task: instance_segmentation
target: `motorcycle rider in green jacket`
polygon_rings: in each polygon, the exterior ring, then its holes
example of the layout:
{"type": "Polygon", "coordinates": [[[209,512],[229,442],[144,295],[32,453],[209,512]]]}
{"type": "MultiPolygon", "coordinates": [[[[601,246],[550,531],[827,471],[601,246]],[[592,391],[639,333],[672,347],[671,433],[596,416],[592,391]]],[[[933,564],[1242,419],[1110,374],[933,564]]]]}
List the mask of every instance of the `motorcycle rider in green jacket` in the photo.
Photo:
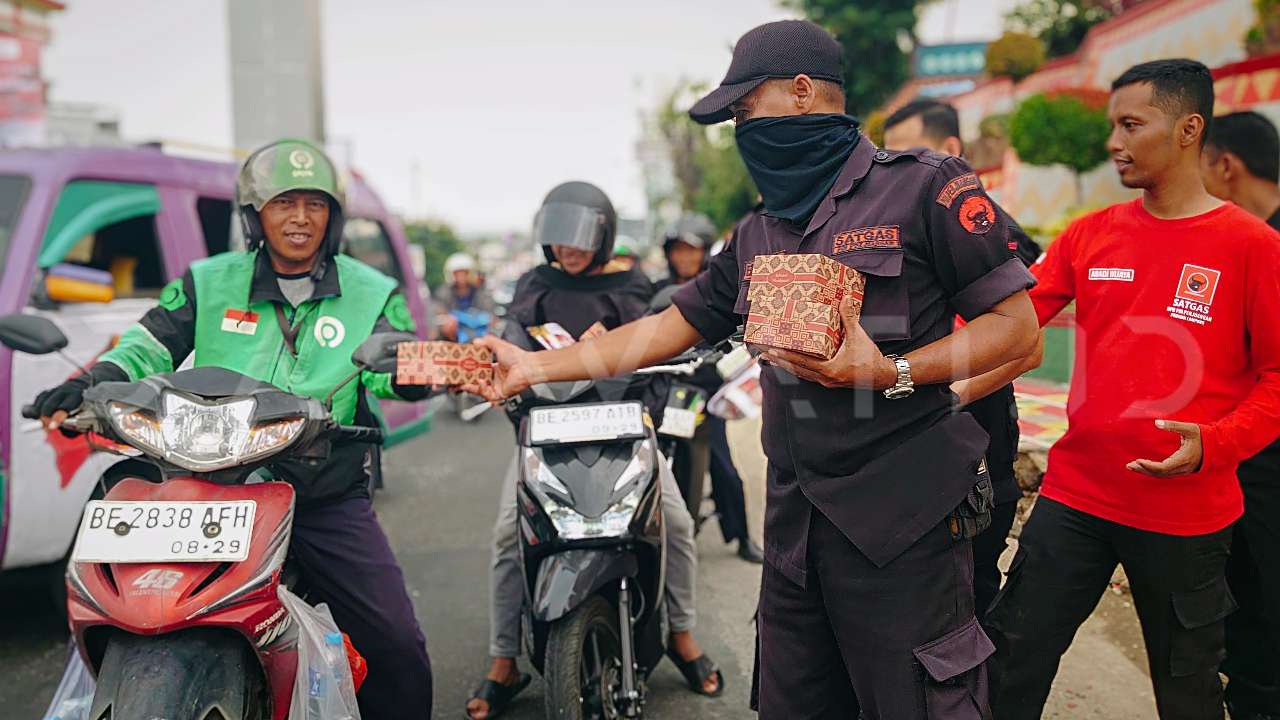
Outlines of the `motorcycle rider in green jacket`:
{"type": "MultiPolygon", "coordinates": [[[[137,380],[150,375],[175,371],[191,355],[195,366],[219,366],[277,386],[292,393],[322,399],[355,369],[351,352],[373,332],[412,331],[415,326],[394,280],[339,252],[344,223],[342,182],[335,167],[323,151],[301,140],[281,140],[254,151],[243,164],[237,180],[237,198],[247,250],[201,259],[163,289],[158,304],[122,335],[119,342],[83,374],[40,394],[35,401],[45,422],[54,426],[80,406],[84,390],[95,382],[137,380]]],[[[335,442],[329,459],[322,463],[293,458],[270,466],[275,477],[292,483],[297,493],[290,552],[310,601],[328,603],[337,622],[368,662],[369,675],[357,698],[365,720],[431,716],[432,676],[425,643],[399,568],[373,510],[368,486],[373,455],[371,444],[335,442]]],[[[375,422],[369,396],[417,401],[427,395],[427,388],[397,386],[390,375],[365,372],[337,391],[332,404],[333,418],[343,424],[375,422]]]]}

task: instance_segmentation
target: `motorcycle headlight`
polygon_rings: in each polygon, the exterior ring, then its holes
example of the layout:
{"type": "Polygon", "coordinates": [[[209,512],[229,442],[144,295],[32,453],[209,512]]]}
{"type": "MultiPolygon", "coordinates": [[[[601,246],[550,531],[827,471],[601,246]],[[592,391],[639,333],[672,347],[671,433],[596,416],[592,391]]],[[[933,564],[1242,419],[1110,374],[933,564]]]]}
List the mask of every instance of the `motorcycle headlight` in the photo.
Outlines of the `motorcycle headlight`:
{"type": "Polygon", "coordinates": [[[252,426],[250,422],[256,403],[253,398],[221,403],[206,403],[167,391],[162,397],[163,415],[158,419],[146,412],[120,403],[112,403],[109,408],[113,425],[123,437],[181,467],[198,472],[206,472],[233,466],[271,453],[287,445],[297,437],[306,422],[301,418],[293,418],[252,426]]]}
{"type": "Polygon", "coordinates": [[[563,539],[570,540],[616,537],[626,534],[646,488],[645,480],[652,474],[654,467],[654,453],[651,441],[644,440],[636,454],[615,482],[613,489],[615,493],[632,486],[622,497],[615,501],[598,517],[588,518],[573,508],[569,491],[531,449],[526,449],[524,467],[526,482],[533,485],[542,507],[563,539]]]}

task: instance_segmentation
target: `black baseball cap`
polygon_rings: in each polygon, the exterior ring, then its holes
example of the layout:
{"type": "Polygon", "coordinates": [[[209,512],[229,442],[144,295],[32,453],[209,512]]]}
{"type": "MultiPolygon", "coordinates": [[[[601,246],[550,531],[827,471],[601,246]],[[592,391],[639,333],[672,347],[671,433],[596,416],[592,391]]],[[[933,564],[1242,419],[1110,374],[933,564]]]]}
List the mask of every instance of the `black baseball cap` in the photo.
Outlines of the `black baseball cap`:
{"type": "Polygon", "coordinates": [[[842,47],[834,37],[819,25],[806,20],[784,20],[761,25],[745,33],[735,45],[730,66],[720,86],[698,101],[689,111],[691,118],[700,124],[714,124],[731,119],[730,105],[770,78],[792,78],[802,73],[814,78],[843,84],[842,47]]]}

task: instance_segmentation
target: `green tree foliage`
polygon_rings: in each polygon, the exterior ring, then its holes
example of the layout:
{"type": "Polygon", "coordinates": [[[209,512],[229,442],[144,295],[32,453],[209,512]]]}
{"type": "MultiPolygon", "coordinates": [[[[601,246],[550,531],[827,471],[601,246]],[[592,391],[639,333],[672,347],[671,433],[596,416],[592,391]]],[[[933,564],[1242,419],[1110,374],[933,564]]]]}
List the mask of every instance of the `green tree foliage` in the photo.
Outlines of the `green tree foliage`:
{"type": "Polygon", "coordinates": [[[466,245],[457,236],[451,226],[441,221],[423,221],[406,223],[404,228],[409,242],[422,246],[425,252],[425,280],[432,289],[443,285],[443,270],[446,259],[453,253],[466,250],[466,245]]]}
{"type": "Polygon", "coordinates": [[[719,230],[725,230],[732,226],[756,204],[757,190],[737,150],[732,127],[722,126],[714,129],[711,136],[699,152],[697,162],[701,169],[701,176],[698,188],[686,206],[709,217],[719,230]]]}
{"type": "Polygon", "coordinates": [[[665,143],[676,185],[677,200],[682,210],[703,212],[722,231],[728,229],[756,203],[757,191],[737,151],[732,125],[721,125],[709,128],[693,122],[687,115],[687,105],[706,91],[705,86],[685,84],[678,87],[665,97],[653,116],[654,126],[665,143]]]}
{"type": "Polygon", "coordinates": [[[1044,43],[1039,39],[1023,32],[1007,31],[997,40],[989,45],[986,52],[986,71],[993,76],[1010,76],[1016,81],[1024,78],[1038,70],[1045,61],[1046,53],[1044,43]]]}
{"type": "Polygon", "coordinates": [[[801,11],[809,19],[823,26],[842,43],[845,53],[846,111],[855,115],[866,114],[877,108],[910,77],[909,53],[915,45],[914,30],[917,22],[918,8],[927,3],[911,0],[782,0],[783,6],[801,11]]]}
{"type": "Polygon", "coordinates": [[[1009,141],[1021,160],[1031,165],[1046,166],[1057,164],[1065,165],[1075,173],[1077,205],[1083,202],[1080,174],[1096,167],[1107,159],[1108,153],[1105,144],[1111,130],[1105,109],[1091,106],[1088,93],[1061,92],[1053,95],[1037,94],[1021,103],[1009,120],[1009,141]]]}
{"type": "Polygon", "coordinates": [[[1280,51],[1280,0],[1253,0],[1257,16],[1257,21],[1249,30],[1246,35],[1245,42],[1248,53],[1252,56],[1267,54],[1280,51]]]}
{"type": "Polygon", "coordinates": [[[1006,29],[1032,35],[1043,43],[1049,57],[1058,57],[1071,54],[1077,49],[1092,26],[1109,18],[1126,7],[1135,3],[1131,0],[1028,0],[1013,9],[1006,17],[1006,29]]]}

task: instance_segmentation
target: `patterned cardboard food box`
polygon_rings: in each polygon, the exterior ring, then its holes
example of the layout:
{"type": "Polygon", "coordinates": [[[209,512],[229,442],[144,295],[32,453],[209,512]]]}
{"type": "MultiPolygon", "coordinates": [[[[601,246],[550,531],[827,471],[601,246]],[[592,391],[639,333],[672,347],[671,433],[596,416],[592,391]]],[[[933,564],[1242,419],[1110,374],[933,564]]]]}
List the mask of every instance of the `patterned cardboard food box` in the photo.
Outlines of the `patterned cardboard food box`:
{"type": "Polygon", "coordinates": [[[834,355],[843,340],[843,326],[839,313],[840,302],[847,293],[853,296],[855,313],[860,313],[866,278],[857,271],[821,254],[756,256],[750,266],[748,297],[750,307],[745,330],[745,341],[751,344],[791,350],[827,359],[834,355]]]}
{"type": "Polygon", "coordinates": [[[397,383],[404,385],[442,385],[453,386],[492,380],[494,364],[491,353],[482,346],[438,341],[401,342],[397,349],[397,383]]]}

